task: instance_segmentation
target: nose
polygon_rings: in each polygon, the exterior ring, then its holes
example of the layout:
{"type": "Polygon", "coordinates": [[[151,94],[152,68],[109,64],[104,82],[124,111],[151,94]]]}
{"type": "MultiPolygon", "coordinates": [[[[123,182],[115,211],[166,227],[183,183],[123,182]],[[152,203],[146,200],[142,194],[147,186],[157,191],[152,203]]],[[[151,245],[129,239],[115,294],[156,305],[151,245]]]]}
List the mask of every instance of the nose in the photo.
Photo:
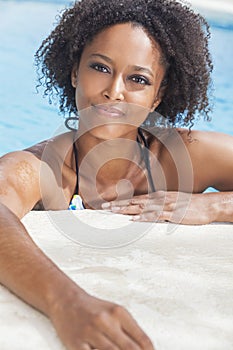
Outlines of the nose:
{"type": "Polygon", "coordinates": [[[125,98],[125,87],[123,79],[119,76],[120,77],[115,77],[111,79],[111,81],[103,93],[104,97],[108,100],[115,101],[123,101],[125,98]]]}

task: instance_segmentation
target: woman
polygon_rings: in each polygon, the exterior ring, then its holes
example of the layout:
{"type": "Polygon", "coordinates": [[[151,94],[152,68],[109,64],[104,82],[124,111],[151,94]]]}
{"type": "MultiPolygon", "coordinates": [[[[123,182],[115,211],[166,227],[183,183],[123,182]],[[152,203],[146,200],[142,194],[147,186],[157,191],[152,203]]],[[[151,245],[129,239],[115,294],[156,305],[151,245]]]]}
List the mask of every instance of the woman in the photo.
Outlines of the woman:
{"type": "Polygon", "coordinates": [[[178,129],[174,126],[192,126],[196,113],[208,116],[209,111],[207,94],[212,66],[208,50],[208,26],[203,18],[178,2],[159,0],[124,0],[120,2],[113,1],[83,0],[64,12],[60,22],[48,38],[43,42],[36,55],[37,63],[45,79],[46,94],[51,95],[57,92],[60,97],[60,111],[71,113],[65,124],[72,129],[73,113],[79,114],[79,127],[77,132],[73,130],[25,150],[8,154],[1,158],[1,188],[0,281],[24,300],[46,314],[50,318],[67,349],[153,349],[152,343],[128,312],[120,306],[90,296],[66,276],[44,255],[30,238],[20,220],[32,208],[44,208],[50,210],[85,208],[106,208],[115,212],[133,215],[134,220],[153,221],[157,220],[191,224],[201,224],[216,221],[233,221],[233,161],[233,138],[227,135],[178,129]],[[221,192],[205,194],[201,193],[210,185],[221,192]],[[160,115],[164,116],[162,129],[160,115]]]}

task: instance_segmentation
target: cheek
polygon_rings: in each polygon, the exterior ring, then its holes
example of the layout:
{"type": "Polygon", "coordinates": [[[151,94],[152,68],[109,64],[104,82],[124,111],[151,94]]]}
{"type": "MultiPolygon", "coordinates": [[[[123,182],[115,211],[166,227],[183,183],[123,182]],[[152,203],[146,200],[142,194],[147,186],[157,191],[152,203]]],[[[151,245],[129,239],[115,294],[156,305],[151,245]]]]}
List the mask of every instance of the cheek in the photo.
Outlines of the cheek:
{"type": "Polygon", "coordinates": [[[128,100],[132,103],[136,103],[134,104],[142,106],[148,109],[151,109],[152,106],[156,97],[156,94],[154,90],[148,91],[150,90],[146,90],[142,91],[139,91],[131,93],[128,93],[128,100]]]}
{"type": "Polygon", "coordinates": [[[76,89],[75,96],[76,102],[78,109],[82,109],[88,106],[88,101],[92,94],[92,84],[86,84],[85,79],[81,79],[81,77],[78,81],[77,87],[76,89]]]}
{"type": "Polygon", "coordinates": [[[77,86],[76,91],[76,104],[77,102],[79,108],[87,107],[89,102],[93,101],[92,102],[96,100],[96,96],[97,98],[103,90],[105,85],[106,85],[106,79],[96,79],[92,77],[89,76],[89,74],[81,74],[83,75],[79,77],[77,86]]]}
{"type": "Polygon", "coordinates": [[[83,108],[83,106],[84,102],[82,89],[80,88],[79,83],[75,91],[75,98],[77,109],[79,109],[79,110],[83,108]]]}

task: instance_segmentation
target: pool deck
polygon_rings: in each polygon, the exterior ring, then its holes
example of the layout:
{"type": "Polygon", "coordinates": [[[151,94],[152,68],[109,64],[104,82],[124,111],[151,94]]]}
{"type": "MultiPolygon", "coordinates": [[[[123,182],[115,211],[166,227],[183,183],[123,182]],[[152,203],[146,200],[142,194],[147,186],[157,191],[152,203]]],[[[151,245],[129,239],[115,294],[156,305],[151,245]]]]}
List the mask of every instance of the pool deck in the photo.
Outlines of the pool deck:
{"type": "MultiPolygon", "coordinates": [[[[88,210],[72,212],[67,211],[55,212],[30,212],[23,220],[31,236],[40,247],[67,275],[90,293],[101,298],[113,301],[125,306],[129,310],[152,339],[157,350],[233,350],[233,224],[214,224],[203,226],[190,226],[162,224],[141,224],[145,235],[130,244],[131,236],[123,247],[106,249],[96,248],[101,240],[95,242],[95,249],[81,245],[89,238],[81,235],[84,228],[101,227],[106,235],[104,241],[109,247],[115,244],[111,238],[115,231],[106,230],[110,227],[118,227],[122,225],[122,231],[127,235],[126,225],[134,225],[120,215],[88,210]],[[81,234],[77,238],[82,244],[78,244],[65,236],[73,227],[81,234]],[[72,216],[76,221],[76,226],[69,220],[72,216]]],[[[44,316],[23,302],[3,287],[0,287],[0,350],[64,350],[49,320],[44,316]]],[[[135,230],[137,233],[138,226],[132,226],[135,230]]]]}
{"type": "Polygon", "coordinates": [[[189,0],[191,1],[188,0],[187,3],[190,3],[193,7],[201,10],[202,9],[206,9],[216,11],[221,13],[222,12],[228,13],[229,14],[233,14],[233,0],[189,0]]]}

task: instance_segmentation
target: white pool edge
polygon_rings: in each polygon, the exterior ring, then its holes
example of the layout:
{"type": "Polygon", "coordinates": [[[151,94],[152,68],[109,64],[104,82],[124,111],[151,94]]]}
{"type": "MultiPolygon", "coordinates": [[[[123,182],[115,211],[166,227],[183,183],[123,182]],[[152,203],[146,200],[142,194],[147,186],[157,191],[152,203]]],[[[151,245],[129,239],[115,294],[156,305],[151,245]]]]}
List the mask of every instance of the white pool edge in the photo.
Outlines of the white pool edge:
{"type": "Polygon", "coordinates": [[[233,0],[188,0],[187,3],[190,3],[194,9],[200,9],[215,11],[222,13],[233,14],[233,0]]]}

